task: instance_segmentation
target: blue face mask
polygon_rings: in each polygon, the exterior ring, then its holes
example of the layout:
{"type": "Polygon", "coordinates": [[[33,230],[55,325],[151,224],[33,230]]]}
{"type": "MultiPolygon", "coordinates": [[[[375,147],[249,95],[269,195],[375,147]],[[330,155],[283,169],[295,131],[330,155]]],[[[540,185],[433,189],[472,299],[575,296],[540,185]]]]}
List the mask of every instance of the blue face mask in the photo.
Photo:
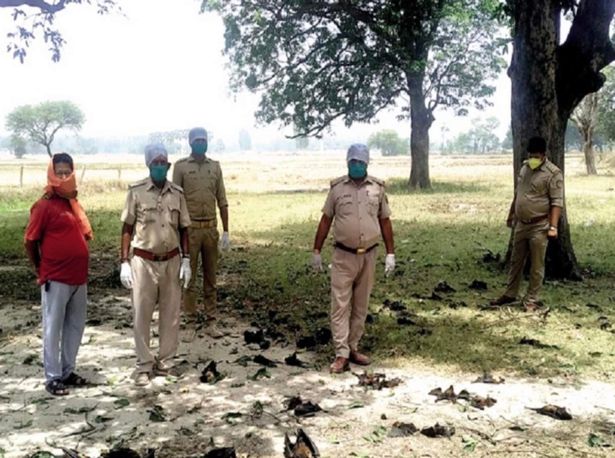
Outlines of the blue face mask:
{"type": "Polygon", "coordinates": [[[362,162],[348,162],[348,175],[353,179],[358,179],[365,178],[367,174],[367,164],[362,162]]]}
{"type": "Polygon", "coordinates": [[[203,142],[205,143],[195,143],[191,145],[192,150],[192,154],[193,153],[197,155],[203,155],[206,153],[208,145],[207,142],[203,142]]]}
{"type": "Polygon", "coordinates": [[[168,171],[168,164],[154,164],[150,166],[150,175],[153,181],[157,182],[161,182],[166,180],[166,176],[168,171]]]}

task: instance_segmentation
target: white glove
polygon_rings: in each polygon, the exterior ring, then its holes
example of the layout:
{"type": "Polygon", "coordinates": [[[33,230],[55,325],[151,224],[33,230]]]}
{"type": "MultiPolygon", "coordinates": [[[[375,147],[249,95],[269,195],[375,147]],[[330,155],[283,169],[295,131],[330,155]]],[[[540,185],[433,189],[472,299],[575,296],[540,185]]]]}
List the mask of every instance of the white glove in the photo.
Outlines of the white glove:
{"type": "Polygon", "coordinates": [[[189,283],[191,279],[192,273],[190,265],[190,258],[183,257],[181,261],[180,269],[179,274],[179,279],[184,281],[183,287],[188,288],[189,283]]]}
{"type": "Polygon", "coordinates": [[[387,254],[385,258],[385,275],[388,276],[394,271],[396,263],[395,260],[395,255],[393,254],[387,254]]]}
{"type": "Polygon", "coordinates": [[[316,252],[313,252],[312,257],[312,262],[311,262],[313,270],[317,272],[322,272],[323,270],[321,254],[316,252]]]}
{"type": "Polygon", "coordinates": [[[131,266],[129,261],[124,261],[121,265],[120,276],[120,280],[123,286],[128,289],[132,289],[133,284],[132,283],[132,271],[131,266]]]}
{"type": "Polygon", "coordinates": [[[222,234],[219,244],[221,250],[226,251],[230,250],[230,244],[229,233],[225,230],[222,234]]]}

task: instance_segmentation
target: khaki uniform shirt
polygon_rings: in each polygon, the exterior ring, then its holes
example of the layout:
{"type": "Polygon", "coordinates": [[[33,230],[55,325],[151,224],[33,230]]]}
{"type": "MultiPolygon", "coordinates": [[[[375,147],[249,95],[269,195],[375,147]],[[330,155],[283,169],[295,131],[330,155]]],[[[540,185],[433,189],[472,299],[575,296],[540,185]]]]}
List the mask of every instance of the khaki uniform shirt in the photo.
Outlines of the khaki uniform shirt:
{"type": "Polygon", "coordinates": [[[149,177],[134,184],[130,185],[121,218],[123,222],[134,226],[133,237],[130,246],[159,254],[164,254],[180,246],[179,228],[187,228],[191,223],[182,189],[173,183],[167,180],[161,191],[149,177]]]}
{"type": "Polygon", "coordinates": [[[344,176],[332,181],[330,190],[322,211],[327,216],[334,219],[333,224],[335,241],[351,248],[368,248],[376,244],[381,235],[379,220],[389,218],[391,213],[388,202],[383,181],[370,176],[358,185],[348,176],[344,176]]]}
{"type": "Polygon", "coordinates": [[[515,216],[518,220],[525,221],[541,216],[548,215],[551,206],[563,207],[564,193],[564,184],[563,175],[559,168],[547,159],[541,166],[534,170],[530,169],[526,161],[522,167],[518,176],[514,211],[515,216]]]}
{"type": "Polygon", "coordinates": [[[173,182],[183,188],[188,209],[191,219],[200,221],[216,219],[216,203],[219,208],[228,206],[220,163],[206,157],[203,162],[198,162],[191,156],[180,160],[175,163],[173,173],[173,182]]]}

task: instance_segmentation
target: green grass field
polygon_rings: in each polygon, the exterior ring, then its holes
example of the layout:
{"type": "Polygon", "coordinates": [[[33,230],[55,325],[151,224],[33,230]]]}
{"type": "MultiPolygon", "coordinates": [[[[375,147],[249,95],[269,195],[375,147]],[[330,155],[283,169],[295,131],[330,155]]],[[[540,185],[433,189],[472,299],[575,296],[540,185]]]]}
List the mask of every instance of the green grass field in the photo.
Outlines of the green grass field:
{"type": "MultiPolygon", "coordinates": [[[[615,259],[613,254],[615,221],[615,179],[605,167],[597,178],[583,176],[582,163],[578,157],[569,158],[566,185],[568,211],[576,252],[587,277],[583,283],[546,282],[543,297],[552,310],[545,320],[516,308],[485,312],[479,307],[501,293],[506,279],[505,271],[496,263],[482,261],[487,252],[504,254],[510,232],[503,224],[512,194],[512,175],[509,156],[484,157],[433,157],[432,164],[433,190],[409,193],[406,189],[407,158],[374,159],[369,172],[387,179],[397,250],[397,272],[390,278],[384,278],[381,264],[371,303],[371,319],[363,343],[376,357],[394,363],[397,358],[458,370],[489,370],[546,377],[556,375],[608,378],[615,368],[613,342],[615,259]],[[382,305],[386,301],[402,301],[413,314],[414,325],[399,325],[395,314],[382,305]],[[444,280],[457,291],[440,294],[441,300],[430,299],[435,285],[444,280]],[[555,347],[541,348],[518,344],[524,336],[555,347]],[[488,290],[482,292],[467,287],[475,280],[487,282],[488,290]]],[[[308,265],[314,235],[329,180],[344,173],[342,157],[295,157],[222,160],[230,206],[232,252],[223,257],[220,267],[220,295],[223,305],[259,326],[275,328],[293,340],[328,327],[329,292],[328,275],[312,273],[308,265]]],[[[96,178],[94,174],[80,186],[81,201],[91,217],[96,237],[92,244],[92,287],[114,287],[119,247],[120,215],[127,183],[96,178]]],[[[29,207],[41,193],[37,187],[21,187],[3,186],[0,198],[0,255],[3,267],[0,271],[0,292],[6,297],[36,299],[37,293],[25,263],[21,244],[29,207]]],[[[331,257],[330,243],[323,255],[326,263],[331,257]]],[[[324,347],[323,362],[331,356],[324,347]]]]}

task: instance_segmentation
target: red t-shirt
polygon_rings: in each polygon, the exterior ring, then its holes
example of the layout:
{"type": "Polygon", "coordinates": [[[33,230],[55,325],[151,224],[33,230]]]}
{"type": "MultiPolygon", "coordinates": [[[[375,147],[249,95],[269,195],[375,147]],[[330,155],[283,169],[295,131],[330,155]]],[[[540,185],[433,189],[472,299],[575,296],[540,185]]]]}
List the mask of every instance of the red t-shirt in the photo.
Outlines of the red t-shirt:
{"type": "Polygon", "coordinates": [[[39,285],[48,281],[56,281],[71,285],[81,285],[87,283],[89,255],[88,245],[82,232],[78,220],[72,211],[69,201],[54,194],[49,198],[40,198],[32,207],[29,221],[25,235],[26,240],[40,242],[41,262],[39,270],[39,285]]]}

